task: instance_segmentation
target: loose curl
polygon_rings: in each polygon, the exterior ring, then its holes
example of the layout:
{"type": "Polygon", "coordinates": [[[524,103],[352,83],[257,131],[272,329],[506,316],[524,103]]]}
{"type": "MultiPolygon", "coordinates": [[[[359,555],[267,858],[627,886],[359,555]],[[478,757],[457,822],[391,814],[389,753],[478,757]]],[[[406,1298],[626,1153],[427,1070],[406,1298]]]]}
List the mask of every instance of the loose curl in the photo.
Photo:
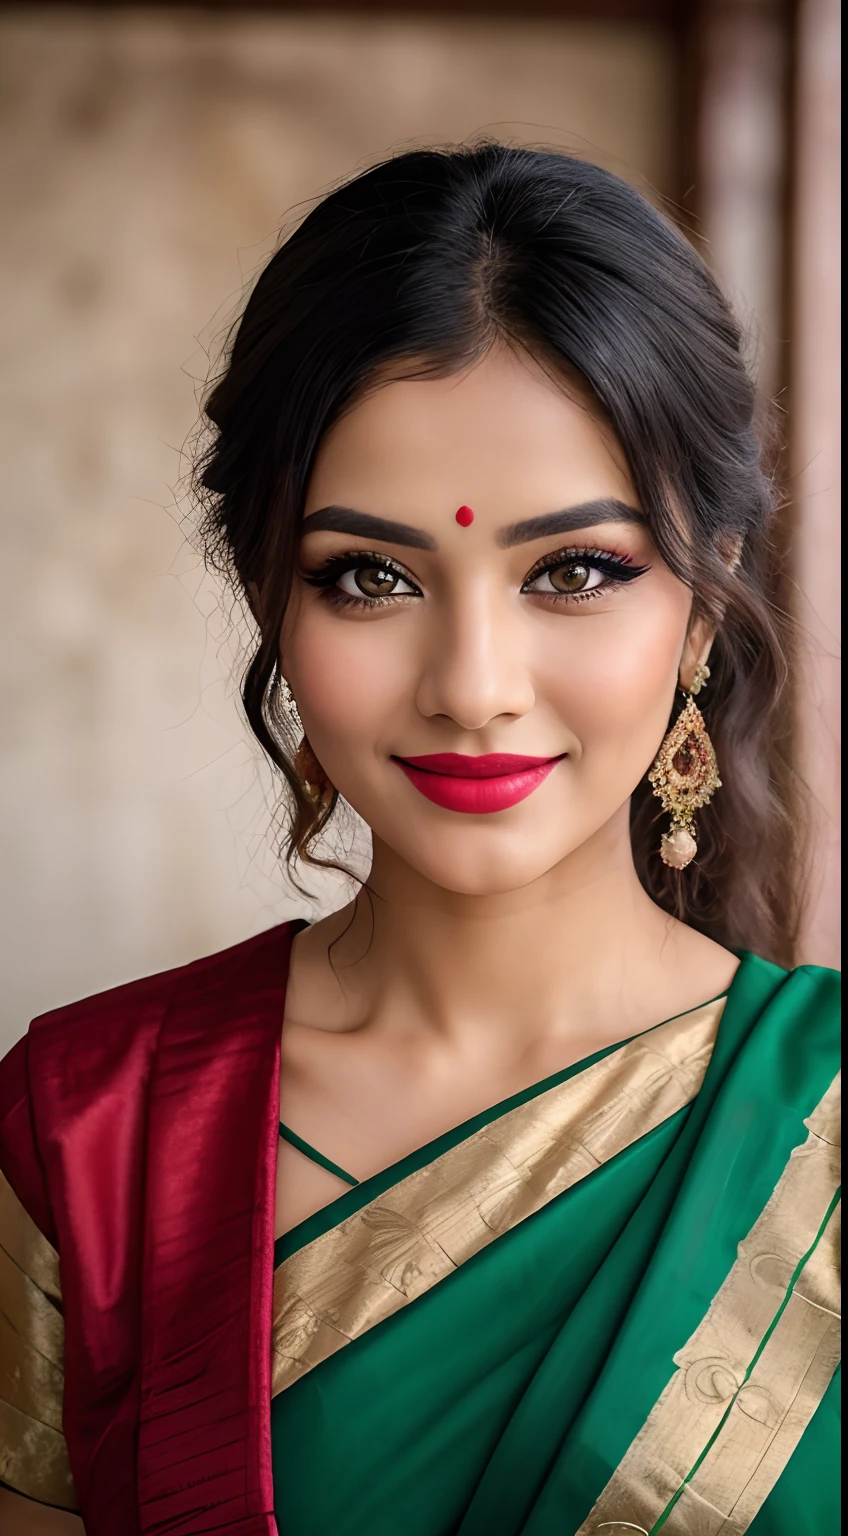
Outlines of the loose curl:
{"type": "Polygon", "coordinates": [[[713,277],[689,242],[637,192],[609,172],[566,155],[485,143],[476,147],[405,153],[376,166],[326,196],[278,249],[254,287],[204,409],[209,429],[199,448],[193,481],[203,512],[201,532],[207,559],[248,595],[258,623],[258,640],[243,681],[242,700],[253,733],[287,785],[291,803],[285,856],[322,864],[312,845],[334,810],[309,799],[296,769],[277,690],[279,638],[291,588],[306,490],[319,444],[331,425],[377,378],[450,374],[504,342],[535,356],[569,388],[588,391],[621,444],[655,544],[670,568],[693,591],[693,611],[717,626],[704,711],[720,764],[724,788],[699,821],[699,860],[683,874],[666,867],[658,855],[660,809],[645,779],[632,794],[632,849],[641,883],[660,906],[725,945],[790,963],[798,926],[797,808],[790,800],[785,694],[788,679],[786,622],[773,600],[778,572],[770,533],[776,500],[754,424],[755,391],[744,360],[741,333],[713,277]]]}

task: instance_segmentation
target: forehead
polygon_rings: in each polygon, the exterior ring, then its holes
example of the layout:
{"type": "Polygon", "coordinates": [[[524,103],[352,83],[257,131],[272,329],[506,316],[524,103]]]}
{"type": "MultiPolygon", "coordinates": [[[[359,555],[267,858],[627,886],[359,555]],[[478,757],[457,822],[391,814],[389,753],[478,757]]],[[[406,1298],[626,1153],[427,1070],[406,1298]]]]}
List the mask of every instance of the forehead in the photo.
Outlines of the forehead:
{"type": "Polygon", "coordinates": [[[558,384],[526,355],[502,348],[490,352],[479,362],[451,376],[388,380],[370,391],[333,427],[320,446],[309,488],[306,511],[337,501],[384,512],[414,509],[420,514],[469,503],[478,515],[489,507],[498,517],[516,507],[545,510],[605,495],[632,501],[634,493],[621,448],[603,420],[578,393],[558,384]]]}

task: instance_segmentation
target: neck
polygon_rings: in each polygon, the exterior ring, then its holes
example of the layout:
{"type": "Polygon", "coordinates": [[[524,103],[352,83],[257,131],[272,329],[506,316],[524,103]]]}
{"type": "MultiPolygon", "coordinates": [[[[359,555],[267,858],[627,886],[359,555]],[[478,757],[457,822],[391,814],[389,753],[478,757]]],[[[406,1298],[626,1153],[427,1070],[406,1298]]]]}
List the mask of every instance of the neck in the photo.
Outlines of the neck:
{"type": "Polygon", "coordinates": [[[678,934],[688,932],[659,909],[643,891],[632,861],[626,806],[616,818],[545,876],[519,890],[484,896],[455,893],[431,883],[377,840],[367,892],[322,927],[321,951],[335,940],[321,1003],[330,1028],[374,1026],[428,1035],[457,1046],[483,1032],[490,1043],[500,1033],[505,1048],[578,1026],[582,1035],[593,1019],[607,1022],[611,1011],[632,1008],[660,964],[675,965],[678,934]]]}

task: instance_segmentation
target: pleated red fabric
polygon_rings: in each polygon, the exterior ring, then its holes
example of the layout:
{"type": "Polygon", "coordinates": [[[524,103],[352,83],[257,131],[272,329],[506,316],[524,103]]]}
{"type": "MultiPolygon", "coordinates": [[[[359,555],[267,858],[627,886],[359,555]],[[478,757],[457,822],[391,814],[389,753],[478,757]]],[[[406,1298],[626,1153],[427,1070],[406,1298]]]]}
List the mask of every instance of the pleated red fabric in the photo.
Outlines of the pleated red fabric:
{"type": "Polygon", "coordinates": [[[66,1327],[64,1429],[87,1536],[188,1536],[225,1531],[235,1536],[276,1536],[270,1451],[270,1342],[280,1041],[291,940],[301,924],[285,924],[225,952],[43,1015],[0,1066],[0,1166],[39,1228],[59,1250],[66,1327]]]}

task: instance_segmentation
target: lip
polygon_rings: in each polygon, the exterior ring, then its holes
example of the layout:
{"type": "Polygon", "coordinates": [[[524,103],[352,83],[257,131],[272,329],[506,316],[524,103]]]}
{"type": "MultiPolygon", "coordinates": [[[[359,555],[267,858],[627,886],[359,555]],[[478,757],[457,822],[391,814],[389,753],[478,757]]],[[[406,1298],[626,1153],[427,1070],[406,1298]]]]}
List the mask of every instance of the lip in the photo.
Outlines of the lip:
{"type": "Polygon", "coordinates": [[[441,753],[393,759],[416,789],[429,800],[443,808],[466,814],[492,814],[520,803],[541,785],[562,757],[533,757],[499,753],[471,756],[453,753],[441,753]]]}

